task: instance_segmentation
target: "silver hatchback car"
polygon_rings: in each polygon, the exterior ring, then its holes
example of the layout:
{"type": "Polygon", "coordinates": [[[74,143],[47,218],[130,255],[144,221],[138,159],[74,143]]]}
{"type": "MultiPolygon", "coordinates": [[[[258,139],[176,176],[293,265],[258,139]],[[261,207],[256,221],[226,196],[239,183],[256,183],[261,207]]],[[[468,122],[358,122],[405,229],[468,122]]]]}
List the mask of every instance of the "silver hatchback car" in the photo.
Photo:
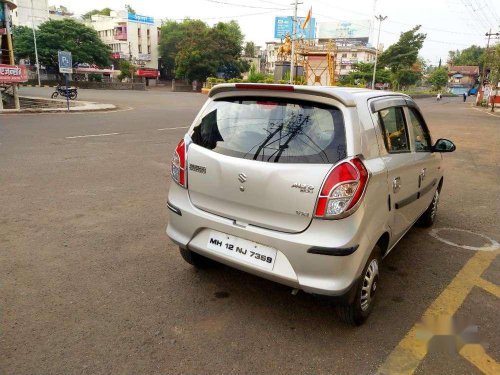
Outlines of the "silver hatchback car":
{"type": "Polygon", "coordinates": [[[311,293],[338,297],[339,316],[348,323],[358,325],[364,322],[372,310],[378,284],[379,264],[416,221],[428,227],[434,222],[443,181],[442,152],[451,152],[456,148],[450,140],[440,139],[433,145],[424,119],[416,104],[410,97],[397,93],[348,88],[247,84],[224,84],[215,87],[185,136],[177,146],[172,162],[172,180],[167,205],[171,213],[167,229],[168,237],[177,244],[184,259],[195,266],[204,267],[214,260],[244,271],[311,293]]]}

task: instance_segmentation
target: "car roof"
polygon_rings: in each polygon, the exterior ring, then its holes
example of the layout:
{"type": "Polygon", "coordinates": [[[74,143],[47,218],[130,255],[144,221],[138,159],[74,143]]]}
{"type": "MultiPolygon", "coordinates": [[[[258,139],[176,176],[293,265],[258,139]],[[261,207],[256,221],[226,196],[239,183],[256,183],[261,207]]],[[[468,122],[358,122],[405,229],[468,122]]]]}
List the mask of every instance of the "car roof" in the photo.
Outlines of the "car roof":
{"type": "Polygon", "coordinates": [[[298,93],[302,93],[331,98],[337,100],[346,106],[351,107],[356,106],[357,102],[379,97],[390,96],[398,96],[412,99],[404,94],[389,91],[373,90],[362,88],[340,87],[334,86],[315,86],[266,84],[254,84],[250,83],[238,84],[231,84],[220,84],[213,87],[209,93],[209,98],[223,92],[234,92],[243,91],[274,92],[278,97],[280,93],[284,93],[292,91],[298,93]]]}

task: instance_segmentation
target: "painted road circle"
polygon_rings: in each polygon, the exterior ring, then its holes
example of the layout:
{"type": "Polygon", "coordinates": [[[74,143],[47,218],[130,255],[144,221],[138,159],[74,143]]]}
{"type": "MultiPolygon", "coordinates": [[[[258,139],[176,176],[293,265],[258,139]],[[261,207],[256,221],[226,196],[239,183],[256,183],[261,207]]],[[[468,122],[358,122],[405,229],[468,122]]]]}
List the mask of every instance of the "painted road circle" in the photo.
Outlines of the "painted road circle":
{"type": "Polygon", "coordinates": [[[500,245],[498,242],[483,234],[473,232],[468,230],[455,228],[438,228],[430,230],[430,235],[438,240],[451,246],[459,247],[464,249],[478,251],[494,251],[499,249],[500,245]],[[468,239],[462,243],[458,243],[451,240],[446,237],[450,237],[450,235],[445,236],[442,232],[444,231],[451,232],[455,232],[455,236],[456,235],[463,238],[465,234],[468,239]],[[485,244],[481,246],[470,246],[470,244],[467,244],[468,241],[478,243],[476,242],[480,241],[485,244]]]}

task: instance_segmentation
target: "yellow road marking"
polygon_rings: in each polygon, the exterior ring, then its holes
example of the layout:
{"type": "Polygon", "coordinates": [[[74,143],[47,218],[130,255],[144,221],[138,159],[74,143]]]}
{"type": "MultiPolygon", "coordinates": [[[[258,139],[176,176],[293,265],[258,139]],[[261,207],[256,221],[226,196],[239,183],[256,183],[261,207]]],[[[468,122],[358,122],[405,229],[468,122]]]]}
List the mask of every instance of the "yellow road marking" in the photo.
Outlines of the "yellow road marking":
{"type": "Polygon", "coordinates": [[[460,351],[460,354],[485,374],[500,374],[500,366],[495,360],[485,353],[484,348],[479,344],[468,344],[464,345],[460,351]]]}
{"type": "MultiPolygon", "coordinates": [[[[437,298],[423,314],[422,321],[427,322],[439,320],[443,317],[451,318],[460,307],[474,286],[478,286],[485,289],[494,295],[498,296],[498,286],[483,280],[480,276],[489,266],[499,252],[495,251],[478,251],[457,274],[448,286],[437,298]]],[[[427,353],[429,340],[437,333],[422,334],[426,329],[422,323],[416,323],[386,359],[378,370],[377,374],[413,374],[416,369],[427,353]]],[[[498,364],[484,353],[479,351],[475,346],[467,345],[462,350],[466,358],[484,372],[495,374],[488,369],[497,368],[498,364]]],[[[452,327],[446,327],[447,330],[452,327]]]]}

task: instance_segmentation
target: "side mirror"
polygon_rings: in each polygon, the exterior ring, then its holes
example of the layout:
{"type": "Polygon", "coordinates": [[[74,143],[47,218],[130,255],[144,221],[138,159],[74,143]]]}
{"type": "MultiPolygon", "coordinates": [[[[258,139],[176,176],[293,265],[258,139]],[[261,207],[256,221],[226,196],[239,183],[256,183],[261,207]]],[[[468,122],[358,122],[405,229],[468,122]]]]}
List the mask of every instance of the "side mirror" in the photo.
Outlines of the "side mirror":
{"type": "Polygon", "coordinates": [[[442,152],[440,153],[447,152],[452,152],[456,150],[456,148],[455,144],[451,141],[447,139],[443,139],[441,138],[437,140],[435,144],[432,148],[432,152],[442,152]]]}

